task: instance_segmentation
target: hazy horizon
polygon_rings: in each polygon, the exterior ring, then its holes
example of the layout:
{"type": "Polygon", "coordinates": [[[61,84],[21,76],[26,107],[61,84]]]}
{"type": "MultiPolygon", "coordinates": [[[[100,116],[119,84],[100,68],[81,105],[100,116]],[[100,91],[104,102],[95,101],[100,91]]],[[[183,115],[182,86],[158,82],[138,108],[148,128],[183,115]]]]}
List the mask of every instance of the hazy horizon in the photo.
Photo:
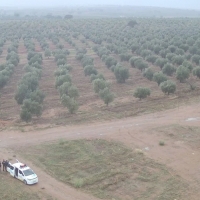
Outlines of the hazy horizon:
{"type": "Polygon", "coordinates": [[[169,8],[190,9],[200,10],[200,1],[194,0],[189,0],[191,1],[185,0],[164,0],[160,1],[156,0],[149,0],[151,1],[146,0],[142,0],[138,1],[134,0],[97,0],[93,1],[87,0],[75,0],[71,1],[59,0],[42,0],[38,1],[32,0],[26,1],[28,0],[4,0],[0,2],[0,7],[6,7],[27,8],[34,8],[45,7],[49,8],[50,7],[77,6],[81,6],[86,5],[84,6],[107,5],[120,5],[141,6],[145,6],[158,7],[169,8]]]}

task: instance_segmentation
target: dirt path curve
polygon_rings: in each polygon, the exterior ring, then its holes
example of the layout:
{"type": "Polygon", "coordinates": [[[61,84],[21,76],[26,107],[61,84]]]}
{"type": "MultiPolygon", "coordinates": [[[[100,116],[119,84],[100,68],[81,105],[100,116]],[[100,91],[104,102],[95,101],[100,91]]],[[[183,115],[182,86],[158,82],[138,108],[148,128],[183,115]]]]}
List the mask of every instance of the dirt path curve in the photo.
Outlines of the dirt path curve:
{"type": "MultiPolygon", "coordinates": [[[[37,144],[49,141],[56,141],[60,139],[77,139],[86,138],[90,139],[95,138],[113,139],[124,143],[133,149],[137,148],[144,149],[148,146],[150,150],[146,151],[146,155],[164,164],[173,169],[172,171],[172,175],[179,175],[189,183],[191,191],[190,200],[198,200],[200,193],[198,189],[200,186],[200,152],[198,149],[194,149],[181,141],[176,141],[166,136],[159,134],[153,128],[175,124],[193,126],[200,126],[199,120],[200,112],[197,108],[199,108],[200,104],[195,105],[182,107],[175,109],[137,117],[89,125],[71,126],[61,127],[38,131],[28,132],[27,133],[7,131],[0,133],[1,137],[0,146],[1,153],[4,150],[26,146],[37,144]],[[158,145],[159,140],[163,140],[167,141],[167,145],[163,148],[158,145]],[[196,120],[186,120],[189,118],[196,118],[196,120]]],[[[88,199],[94,199],[96,198],[78,192],[70,187],[59,182],[48,175],[40,169],[34,166],[35,171],[38,173],[41,183],[32,188],[39,191],[41,187],[45,187],[46,192],[59,200],[66,199],[74,200],[81,199],[81,200],[88,199]]],[[[6,152],[11,156],[13,153],[6,152]]]]}

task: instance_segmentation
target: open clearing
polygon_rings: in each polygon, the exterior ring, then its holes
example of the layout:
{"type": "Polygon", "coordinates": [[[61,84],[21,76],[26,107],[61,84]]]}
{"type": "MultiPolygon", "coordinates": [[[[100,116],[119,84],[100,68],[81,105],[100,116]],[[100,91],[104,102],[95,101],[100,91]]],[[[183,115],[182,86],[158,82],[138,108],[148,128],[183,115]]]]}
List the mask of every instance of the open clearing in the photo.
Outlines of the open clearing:
{"type": "Polygon", "coordinates": [[[30,158],[33,163],[35,163],[53,177],[76,188],[80,188],[86,192],[90,192],[97,197],[105,199],[134,199],[136,200],[145,198],[162,200],[167,199],[183,199],[187,184],[180,177],[172,175],[165,166],[157,163],[151,159],[147,158],[141,150],[135,150],[135,152],[118,143],[110,142],[98,139],[99,140],[85,140],[61,141],[56,143],[52,143],[47,145],[35,146],[26,150],[22,148],[22,154],[28,159],[30,158]]]}

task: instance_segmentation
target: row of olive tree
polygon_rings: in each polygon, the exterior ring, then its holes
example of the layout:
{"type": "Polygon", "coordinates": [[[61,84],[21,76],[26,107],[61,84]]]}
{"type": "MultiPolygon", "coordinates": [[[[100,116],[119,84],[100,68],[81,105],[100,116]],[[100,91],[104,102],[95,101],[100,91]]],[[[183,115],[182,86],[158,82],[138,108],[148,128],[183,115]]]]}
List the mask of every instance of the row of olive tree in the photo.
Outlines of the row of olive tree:
{"type": "MultiPolygon", "coordinates": [[[[17,52],[18,45],[18,41],[13,41],[13,43],[7,48],[9,49],[15,46],[16,46],[16,51],[8,51],[8,53],[6,57],[6,63],[2,64],[0,64],[0,88],[4,87],[7,83],[9,80],[9,79],[13,73],[15,68],[19,63],[20,60],[18,55],[17,52]]],[[[4,40],[3,42],[5,42],[4,40]]]]}
{"type": "MultiPolygon", "coordinates": [[[[93,49],[105,64],[109,70],[110,68],[112,72],[114,72],[116,78],[118,83],[125,83],[125,82],[129,77],[129,70],[121,65],[121,64],[117,62],[117,61],[114,57],[110,56],[110,51],[105,47],[98,46],[94,46],[93,49]]],[[[123,58],[122,60],[123,62],[125,58],[123,58]]]]}
{"type": "Polygon", "coordinates": [[[42,69],[42,55],[38,53],[34,52],[35,46],[34,48],[34,43],[31,41],[25,40],[25,45],[27,49],[29,52],[27,56],[28,64],[23,68],[26,72],[25,74],[18,85],[17,90],[15,95],[15,99],[20,106],[21,104],[21,111],[20,116],[22,120],[28,122],[32,120],[32,116],[37,116],[37,117],[41,116],[43,107],[42,105],[45,97],[44,93],[38,88],[39,84],[39,81],[41,77],[42,69]]]}
{"type": "Polygon", "coordinates": [[[77,87],[76,86],[72,84],[72,80],[70,75],[69,73],[72,69],[72,67],[68,64],[67,63],[67,56],[70,52],[66,50],[60,48],[53,52],[54,58],[55,56],[55,61],[57,64],[58,68],[55,72],[54,74],[56,78],[55,85],[59,92],[61,100],[63,106],[67,107],[68,111],[72,114],[76,112],[77,112],[78,108],[79,108],[79,104],[77,100],[79,96],[79,92],[77,87]]]}
{"type": "Polygon", "coordinates": [[[114,99],[114,95],[110,90],[109,84],[108,84],[103,75],[104,74],[99,74],[97,70],[95,69],[94,64],[94,59],[89,56],[86,55],[87,51],[86,49],[77,49],[77,53],[76,56],[77,60],[80,60],[84,69],[85,76],[90,76],[90,79],[93,84],[93,88],[94,90],[104,102],[108,107],[109,102],[110,104],[114,99]]]}

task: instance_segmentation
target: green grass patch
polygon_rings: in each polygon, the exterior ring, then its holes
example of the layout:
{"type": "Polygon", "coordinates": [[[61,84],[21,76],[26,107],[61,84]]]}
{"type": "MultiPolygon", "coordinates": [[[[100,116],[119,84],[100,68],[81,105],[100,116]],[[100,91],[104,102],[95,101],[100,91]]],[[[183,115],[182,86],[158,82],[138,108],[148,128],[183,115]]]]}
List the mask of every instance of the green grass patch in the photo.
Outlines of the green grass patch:
{"type": "Polygon", "coordinates": [[[20,152],[28,159],[29,159],[40,167],[45,170],[52,176],[61,181],[74,187],[90,193],[100,198],[113,199],[118,200],[125,199],[143,200],[141,199],[156,200],[181,199],[187,186],[180,177],[171,175],[166,167],[146,157],[145,154],[134,151],[118,143],[101,140],[85,140],[67,141],[61,140],[56,143],[41,145],[32,147],[20,152]]]}

